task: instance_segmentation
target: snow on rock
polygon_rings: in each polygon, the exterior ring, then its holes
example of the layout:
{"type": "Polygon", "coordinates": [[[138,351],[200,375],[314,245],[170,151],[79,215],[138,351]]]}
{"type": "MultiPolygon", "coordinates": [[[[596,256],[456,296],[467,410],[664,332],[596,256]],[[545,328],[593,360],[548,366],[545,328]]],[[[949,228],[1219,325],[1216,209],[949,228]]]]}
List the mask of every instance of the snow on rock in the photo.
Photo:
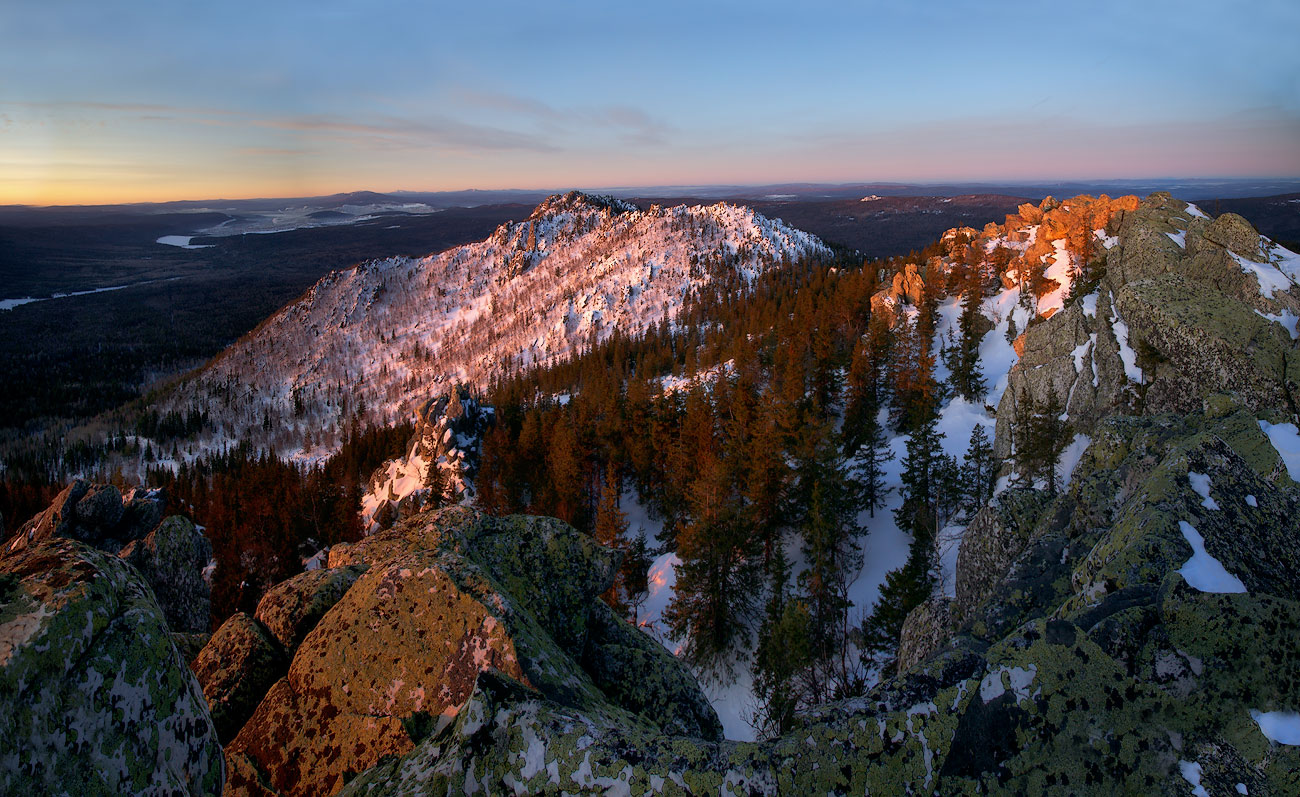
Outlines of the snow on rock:
{"type": "Polygon", "coordinates": [[[1061,480],[1062,488],[1069,486],[1074,470],[1092,441],[1089,435],[1080,433],[1075,435],[1072,441],[1063,451],[1058,464],[1058,470],[1061,480]]]}
{"type": "Polygon", "coordinates": [[[1192,791],[1193,797],[1209,797],[1208,793],[1201,783],[1202,768],[1200,764],[1192,761],[1179,760],[1179,769],[1182,776],[1192,787],[1192,791]]]}
{"type": "Polygon", "coordinates": [[[1212,510],[1218,510],[1221,508],[1210,495],[1211,481],[1210,476],[1207,474],[1189,471],[1188,476],[1189,482],[1195,492],[1203,498],[1202,505],[1206,508],[1212,510]]]}
{"type": "Polygon", "coordinates": [[[1111,303],[1113,316],[1112,327],[1120,349],[1119,353],[1123,364],[1126,376],[1129,380],[1139,384],[1143,383],[1144,375],[1142,370],[1137,364],[1136,353],[1129,344],[1129,337],[1128,326],[1122,320],[1112,296],[1111,303]]]}
{"type": "Polygon", "coordinates": [[[1253,495],[1247,495],[1245,499],[1245,503],[1249,506],[1254,507],[1258,507],[1258,503],[1256,497],[1253,495]]]}
{"type": "Polygon", "coordinates": [[[1281,458],[1287,469],[1289,475],[1293,481],[1300,482],[1300,434],[1295,423],[1271,424],[1263,420],[1258,420],[1259,426],[1281,458]]]}
{"type": "Polygon", "coordinates": [[[1211,218],[1206,214],[1196,205],[1188,202],[1184,211],[1194,218],[1199,218],[1208,220],[1211,218]]]}
{"type": "Polygon", "coordinates": [[[980,683],[980,698],[986,705],[1009,691],[1013,694],[1016,701],[1030,699],[1034,696],[1029,690],[1037,674],[1037,666],[1031,663],[1027,668],[1002,666],[986,675],[980,683]]]}
{"type": "Polygon", "coordinates": [[[1283,308],[1278,314],[1266,314],[1258,310],[1254,311],[1259,315],[1264,318],[1279,324],[1287,331],[1293,340],[1300,338],[1300,316],[1288,309],[1283,308]]]}
{"type": "Polygon", "coordinates": [[[1226,570],[1220,562],[1206,551],[1203,538],[1193,526],[1185,521],[1179,521],[1179,527],[1185,539],[1192,548],[1194,554],[1178,571],[1192,587],[1203,592],[1216,593],[1243,593],[1247,591],[1240,579],[1226,570]]]}
{"type": "Polygon", "coordinates": [[[1045,277],[1056,282],[1058,287],[1039,297],[1037,307],[1039,316],[1049,317],[1063,308],[1064,301],[1070,294],[1074,283],[1073,268],[1074,256],[1068,249],[1064,240],[1053,240],[1054,252],[1044,256],[1044,263],[1050,257],[1051,261],[1044,273],[1045,277]]]}
{"type": "Polygon", "coordinates": [[[1256,722],[1264,736],[1274,743],[1289,745],[1300,745],[1300,713],[1284,711],[1261,712],[1256,710],[1250,712],[1252,719],[1256,722]]]}

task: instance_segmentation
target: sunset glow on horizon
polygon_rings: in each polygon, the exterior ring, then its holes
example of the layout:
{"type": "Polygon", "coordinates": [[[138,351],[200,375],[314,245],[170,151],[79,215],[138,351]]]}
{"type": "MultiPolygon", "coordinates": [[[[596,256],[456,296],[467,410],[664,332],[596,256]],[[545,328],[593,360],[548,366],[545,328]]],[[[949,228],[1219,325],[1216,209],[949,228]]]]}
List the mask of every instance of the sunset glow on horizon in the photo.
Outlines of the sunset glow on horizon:
{"type": "Polygon", "coordinates": [[[0,22],[0,204],[77,204],[318,195],[357,190],[394,191],[822,182],[1075,180],[1162,177],[1298,177],[1300,170],[1300,3],[1264,2],[1242,5],[1202,2],[1102,3],[1047,9],[1016,3],[866,4],[664,3],[634,8],[589,4],[471,9],[402,2],[228,3],[207,8],[147,2],[108,5],[18,1],[0,22]]]}

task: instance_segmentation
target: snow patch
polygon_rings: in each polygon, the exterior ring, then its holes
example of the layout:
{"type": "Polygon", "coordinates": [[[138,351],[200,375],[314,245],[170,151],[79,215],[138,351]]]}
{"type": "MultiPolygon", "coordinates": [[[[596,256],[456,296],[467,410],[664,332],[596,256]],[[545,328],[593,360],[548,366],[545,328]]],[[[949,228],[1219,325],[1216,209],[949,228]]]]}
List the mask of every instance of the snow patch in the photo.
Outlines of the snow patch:
{"type": "Polygon", "coordinates": [[[1194,554],[1178,571],[1191,586],[1200,591],[1210,593],[1243,593],[1247,591],[1241,580],[1225,569],[1220,562],[1206,551],[1203,537],[1194,527],[1185,521],[1179,521],[1179,527],[1185,539],[1192,548],[1194,554]]]}
{"type": "Polygon", "coordinates": [[[1245,498],[1245,502],[1248,506],[1253,507],[1258,507],[1258,503],[1256,497],[1253,495],[1247,495],[1245,498]]]}
{"type": "Polygon", "coordinates": [[[1194,218],[1209,219],[1211,218],[1206,214],[1197,206],[1191,203],[1188,203],[1184,211],[1194,218]]]}
{"type": "Polygon", "coordinates": [[[1259,425],[1282,460],[1286,467],[1290,478],[1294,481],[1300,482],[1300,434],[1295,423],[1271,424],[1263,420],[1258,420],[1259,425]]]}
{"type": "Polygon", "coordinates": [[[1201,784],[1202,768],[1200,764],[1192,761],[1179,760],[1179,770],[1184,779],[1193,787],[1192,790],[1193,797],[1209,797],[1209,794],[1201,784]]]}
{"type": "Polygon", "coordinates": [[[980,698],[986,704],[998,698],[1008,691],[1013,692],[1016,702],[1032,698],[1029,688],[1036,676],[1036,665],[1030,664],[1028,668],[1003,666],[987,674],[980,683],[980,698]]]}
{"type": "Polygon", "coordinates": [[[1111,303],[1113,315],[1112,326],[1119,348],[1119,352],[1124,368],[1126,376],[1129,380],[1141,385],[1144,378],[1142,369],[1138,366],[1136,354],[1129,344],[1129,331],[1127,326],[1121,318],[1112,296],[1111,303]]]}
{"type": "Polygon", "coordinates": [[[1233,252],[1228,251],[1232,257],[1245,272],[1253,274],[1258,282],[1261,295],[1270,298],[1274,298],[1279,291],[1284,292],[1290,289],[1295,282],[1295,276],[1284,271],[1281,267],[1281,262],[1265,264],[1255,262],[1233,252]]]}
{"type": "Polygon", "coordinates": [[[1283,711],[1261,712],[1253,709],[1250,713],[1262,732],[1270,741],[1280,744],[1291,745],[1300,745],[1300,713],[1283,711]]]}
{"type": "Polygon", "coordinates": [[[1062,488],[1069,486],[1074,471],[1091,442],[1090,436],[1079,432],[1064,450],[1061,455],[1058,465],[1062,488]]]}
{"type": "Polygon", "coordinates": [[[1264,318],[1279,324],[1287,331],[1293,340],[1300,338],[1300,316],[1288,309],[1284,309],[1276,314],[1266,314],[1258,310],[1254,311],[1259,315],[1264,318]]]}
{"type": "Polygon", "coordinates": [[[1207,474],[1189,471],[1188,476],[1189,482],[1195,492],[1203,498],[1202,505],[1206,508],[1212,510],[1218,510],[1221,508],[1210,495],[1211,481],[1210,476],[1207,474]]]}

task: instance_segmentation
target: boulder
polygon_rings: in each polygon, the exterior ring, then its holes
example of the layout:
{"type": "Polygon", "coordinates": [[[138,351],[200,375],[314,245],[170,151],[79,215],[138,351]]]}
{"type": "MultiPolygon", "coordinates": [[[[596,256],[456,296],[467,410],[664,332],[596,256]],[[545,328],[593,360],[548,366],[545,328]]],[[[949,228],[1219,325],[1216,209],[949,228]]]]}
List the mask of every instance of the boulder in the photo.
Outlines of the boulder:
{"type": "Polygon", "coordinates": [[[721,724],[694,680],[663,647],[613,614],[598,598],[613,581],[621,556],[555,519],[518,516],[497,518],[460,506],[427,512],[355,543],[330,549],[330,570],[299,576],[269,594],[257,612],[275,625],[278,607],[324,590],[326,582],[364,570],[301,640],[287,674],[272,687],[228,747],[232,787],[240,791],[327,795],[386,757],[408,754],[420,740],[459,717],[482,672],[492,670],[527,693],[615,727],[644,732],[669,732],[710,739],[721,738],[721,724]]]}
{"type": "Polygon", "coordinates": [[[0,715],[0,794],[221,794],[224,781],[224,762],[221,748],[199,685],[174,646],[164,616],[147,583],[126,563],[74,540],[57,538],[44,540],[0,561],[0,715]]]}
{"type": "Polygon", "coordinates": [[[336,568],[312,570],[299,574],[267,591],[261,599],[256,609],[255,618],[279,643],[291,657],[308,633],[312,630],[329,609],[333,607],[367,568],[363,564],[336,568]]]}
{"type": "Polygon", "coordinates": [[[207,701],[221,743],[227,744],[243,726],[271,687],[287,671],[288,661],[281,646],[260,623],[245,613],[239,611],[221,625],[194,659],[192,667],[207,701]]]}
{"type": "Polygon", "coordinates": [[[405,754],[414,744],[406,726],[454,715],[468,697],[480,669],[496,668],[523,684],[547,688],[556,696],[596,691],[572,666],[562,672],[565,658],[529,616],[479,570],[458,556],[428,550],[413,552],[370,568],[323,618],[298,649],[286,678],[277,682],[230,745],[231,754],[245,755],[264,779],[280,792],[291,794],[332,794],[341,786],[347,773],[365,771],[384,756],[405,754]]]}
{"type": "Polygon", "coordinates": [[[993,592],[994,588],[1013,562],[1027,547],[1031,533],[1046,508],[1049,498],[1043,491],[1024,489],[1010,489],[1001,493],[988,505],[979,510],[962,535],[956,567],[955,598],[950,611],[956,621],[965,621],[993,592]]]}
{"type": "Polygon", "coordinates": [[[208,630],[211,624],[210,588],[202,576],[203,569],[212,558],[211,544],[187,518],[172,515],[142,539],[132,541],[118,555],[137,568],[144,576],[155,592],[173,629],[185,632],[200,632],[208,630]]]}
{"type": "Polygon", "coordinates": [[[161,523],[165,516],[166,508],[166,498],[162,488],[146,490],[137,488],[129,491],[123,496],[124,510],[116,536],[125,543],[144,537],[161,523]]]}
{"type": "Polygon", "coordinates": [[[122,495],[116,487],[110,484],[97,484],[90,487],[84,496],[76,502],[75,511],[77,521],[76,528],[81,534],[77,536],[84,541],[93,544],[111,533],[114,528],[122,518],[124,511],[122,495]]]}
{"type": "Polygon", "coordinates": [[[1258,233],[1246,219],[1235,213],[1224,213],[1209,223],[1202,233],[1202,237],[1209,242],[1214,243],[1250,260],[1261,263],[1265,261],[1258,233]]]}
{"type": "Polygon", "coordinates": [[[76,518],[76,504],[90,491],[91,483],[78,479],[62,490],[49,507],[23,525],[5,545],[4,555],[12,555],[52,537],[78,537],[72,533],[76,518]]]}
{"type": "Polygon", "coordinates": [[[897,670],[903,672],[910,669],[944,646],[952,634],[951,600],[944,596],[933,596],[911,611],[906,618],[902,627],[896,655],[897,670]]]}

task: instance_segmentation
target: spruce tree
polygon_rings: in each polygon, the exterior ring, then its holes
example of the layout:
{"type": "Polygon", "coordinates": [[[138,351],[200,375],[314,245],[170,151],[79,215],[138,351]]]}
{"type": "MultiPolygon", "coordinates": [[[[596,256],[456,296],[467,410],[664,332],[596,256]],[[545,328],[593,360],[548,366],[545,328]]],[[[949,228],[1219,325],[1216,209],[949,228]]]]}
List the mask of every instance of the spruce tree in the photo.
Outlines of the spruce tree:
{"type": "Polygon", "coordinates": [[[996,479],[996,463],[990,441],[983,425],[977,423],[972,431],[962,468],[963,507],[970,518],[992,497],[996,479]]]}
{"type": "Polygon", "coordinates": [[[966,400],[972,402],[982,398],[987,389],[986,383],[979,364],[979,345],[984,333],[982,329],[984,322],[980,312],[982,296],[978,291],[975,281],[971,280],[967,285],[958,321],[959,334],[956,341],[956,350],[952,357],[952,384],[956,393],[966,400]]]}
{"type": "Polygon", "coordinates": [[[753,669],[755,697],[760,700],[750,724],[762,735],[769,737],[782,734],[793,726],[796,708],[807,701],[802,677],[810,667],[812,656],[810,634],[811,618],[806,604],[789,595],[789,565],[783,550],[778,548],[769,564],[769,598],[758,638],[753,669]]]}

